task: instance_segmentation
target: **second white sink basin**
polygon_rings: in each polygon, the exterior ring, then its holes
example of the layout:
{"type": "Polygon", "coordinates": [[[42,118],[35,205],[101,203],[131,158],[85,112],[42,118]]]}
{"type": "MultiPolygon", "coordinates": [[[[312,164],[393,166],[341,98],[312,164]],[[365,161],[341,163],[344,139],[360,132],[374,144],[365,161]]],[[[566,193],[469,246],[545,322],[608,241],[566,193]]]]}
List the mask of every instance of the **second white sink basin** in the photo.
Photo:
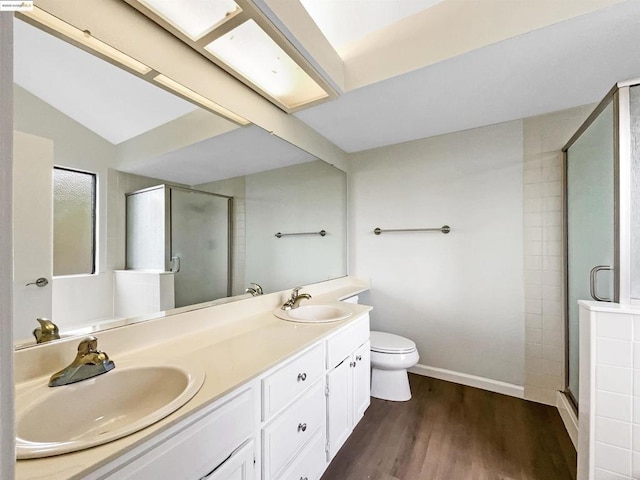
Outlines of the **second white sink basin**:
{"type": "Polygon", "coordinates": [[[116,362],[116,368],[102,375],[70,385],[49,388],[46,381],[16,389],[16,423],[17,459],[46,457],[76,451],[103,444],[128,435],[155,423],[181,407],[197,393],[204,381],[204,372],[198,367],[173,360],[155,365],[141,365],[116,362]]]}
{"type": "Polygon", "coordinates": [[[291,310],[282,310],[280,307],[273,312],[279,318],[289,321],[307,323],[328,323],[343,320],[349,318],[353,313],[349,310],[337,305],[325,305],[321,304],[315,305],[303,305],[291,310]]]}

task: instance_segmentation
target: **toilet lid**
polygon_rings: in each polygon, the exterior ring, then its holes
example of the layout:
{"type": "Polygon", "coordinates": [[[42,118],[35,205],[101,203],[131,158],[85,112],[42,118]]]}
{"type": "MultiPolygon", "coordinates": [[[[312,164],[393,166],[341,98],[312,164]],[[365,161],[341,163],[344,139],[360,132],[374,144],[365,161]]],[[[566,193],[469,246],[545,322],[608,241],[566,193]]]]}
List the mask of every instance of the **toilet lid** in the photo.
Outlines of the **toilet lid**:
{"type": "Polygon", "coordinates": [[[382,353],[411,353],[417,348],[414,342],[408,339],[398,335],[383,332],[371,331],[370,333],[371,351],[382,353]]]}

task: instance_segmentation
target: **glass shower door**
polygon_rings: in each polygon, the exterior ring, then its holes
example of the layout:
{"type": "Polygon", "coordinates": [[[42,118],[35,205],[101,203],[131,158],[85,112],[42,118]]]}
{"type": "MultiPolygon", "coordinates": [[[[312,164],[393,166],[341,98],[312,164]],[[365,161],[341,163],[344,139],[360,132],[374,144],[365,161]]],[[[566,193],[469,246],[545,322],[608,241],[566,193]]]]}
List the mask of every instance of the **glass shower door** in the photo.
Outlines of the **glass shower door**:
{"type": "Polygon", "coordinates": [[[608,299],[614,301],[617,294],[614,287],[614,263],[614,238],[615,232],[614,205],[614,103],[610,103],[569,148],[566,153],[567,251],[567,349],[567,391],[576,404],[579,397],[579,317],[578,300],[608,299]]]}
{"type": "Polygon", "coordinates": [[[175,307],[200,303],[229,296],[229,269],[230,247],[229,240],[230,198],[201,192],[178,189],[171,187],[171,246],[172,270],[174,271],[175,307]]]}

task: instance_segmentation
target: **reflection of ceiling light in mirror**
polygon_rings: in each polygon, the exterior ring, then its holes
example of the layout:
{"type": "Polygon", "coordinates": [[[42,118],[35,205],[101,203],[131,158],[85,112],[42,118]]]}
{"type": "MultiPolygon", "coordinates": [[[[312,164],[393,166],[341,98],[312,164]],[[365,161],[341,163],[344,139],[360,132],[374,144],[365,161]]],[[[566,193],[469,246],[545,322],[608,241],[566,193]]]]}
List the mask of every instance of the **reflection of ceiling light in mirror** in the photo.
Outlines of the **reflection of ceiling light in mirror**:
{"type": "Polygon", "coordinates": [[[289,109],[324,98],[328,97],[327,92],[323,89],[300,67],[284,51],[254,20],[249,20],[205,46],[206,50],[244,77],[250,82],[270,95],[289,109]]]}
{"type": "Polygon", "coordinates": [[[98,53],[103,55],[128,68],[142,75],[146,74],[153,69],[105,43],[93,37],[89,32],[83,31],[34,6],[33,11],[20,11],[21,15],[36,22],[38,24],[48,28],[62,35],[77,44],[81,44],[98,53]]]}
{"type": "Polygon", "coordinates": [[[153,78],[155,82],[166,87],[184,98],[192,100],[201,106],[222,116],[240,125],[248,125],[250,122],[246,119],[225,108],[181,84],[161,74],[160,74],[153,78]]]}
{"type": "Polygon", "coordinates": [[[243,10],[233,1],[229,0],[137,0],[141,3],[195,41],[243,10]]]}

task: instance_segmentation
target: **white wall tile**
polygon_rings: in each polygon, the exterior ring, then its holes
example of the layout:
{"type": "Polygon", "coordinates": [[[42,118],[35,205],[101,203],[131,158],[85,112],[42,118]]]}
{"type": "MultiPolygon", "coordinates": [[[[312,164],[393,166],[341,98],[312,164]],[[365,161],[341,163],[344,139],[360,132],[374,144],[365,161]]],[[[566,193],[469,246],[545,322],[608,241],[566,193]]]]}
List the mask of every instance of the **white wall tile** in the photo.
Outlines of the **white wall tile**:
{"type": "Polygon", "coordinates": [[[633,419],[632,419],[634,424],[640,424],[640,398],[638,397],[633,397],[633,419]]]}
{"type": "Polygon", "coordinates": [[[600,391],[596,391],[596,415],[622,421],[630,422],[632,419],[632,397],[630,396],[600,391]]]}
{"type": "Polygon", "coordinates": [[[631,343],[620,340],[602,338],[598,338],[596,342],[596,356],[598,364],[610,365],[624,367],[632,367],[632,350],[631,343]]]}
{"type": "Polygon", "coordinates": [[[595,471],[595,475],[594,480],[629,480],[632,478],[626,475],[622,475],[602,469],[596,468],[595,471]]]}
{"type": "Polygon", "coordinates": [[[632,452],[632,478],[635,479],[640,479],[640,453],[636,452],[632,452]]]}
{"type": "Polygon", "coordinates": [[[525,298],[525,313],[532,314],[541,314],[542,312],[542,300],[539,299],[525,298]]]}
{"type": "Polygon", "coordinates": [[[596,365],[596,388],[599,390],[627,395],[631,395],[633,391],[632,386],[632,374],[633,370],[629,368],[624,368],[605,365],[596,365]]]}
{"type": "Polygon", "coordinates": [[[633,317],[633,321],[634,341],[640,341],[640,315],[634,315],[633,317]]]}
{"type": "Polygon", "coordinates": [[[631,424],[627,422],[623,422],[602,417],[596,417],[595,422],[596,429],[595,432],[595,439],[599,442],[604,443],[626,449],[631,449],[632,445],[632,428],[631,424]]]}
{"type": "Polygon", "coordinates": [[[621,448],[598,442],[595,443],[595,465],[600,468],[616,473],[629,476],[631,475],[631,464],[632,460],[631,455],[631,450],[621,448]]]}
{"type": "Polygon", "coordinates": [[[526,313],[525,314],[525,327],[528,328],[541,329],[542,327],[542,317],[540,314],[526,313]]]}
{"type": "Polygon", "coordinates": [[[626,340],[631,340],[633,333],[633,317],[629,315],[600,312],[598,315],[596,322],[596,333],[598,337],[626,340]]]}
{"type": "Polygon", "coordinates": [[[543,344],[547,345],[551,345],[563,347],[564,346],[563,341],[563,332],[561,331],[543,330],[543,344]]]}
{"type": "Polygon", "coordinates": [[[637,452],[640,452],[640,425],[638,425],[634,424],[633,426],[632,424],[632,449],[637,452]]]}
{"type": "Polygon", "coordinates": [[[542,329],[539,329],[525,328],[525,337],[527,340],[527,342],[537,344],[542,344],[542,329]]]}

